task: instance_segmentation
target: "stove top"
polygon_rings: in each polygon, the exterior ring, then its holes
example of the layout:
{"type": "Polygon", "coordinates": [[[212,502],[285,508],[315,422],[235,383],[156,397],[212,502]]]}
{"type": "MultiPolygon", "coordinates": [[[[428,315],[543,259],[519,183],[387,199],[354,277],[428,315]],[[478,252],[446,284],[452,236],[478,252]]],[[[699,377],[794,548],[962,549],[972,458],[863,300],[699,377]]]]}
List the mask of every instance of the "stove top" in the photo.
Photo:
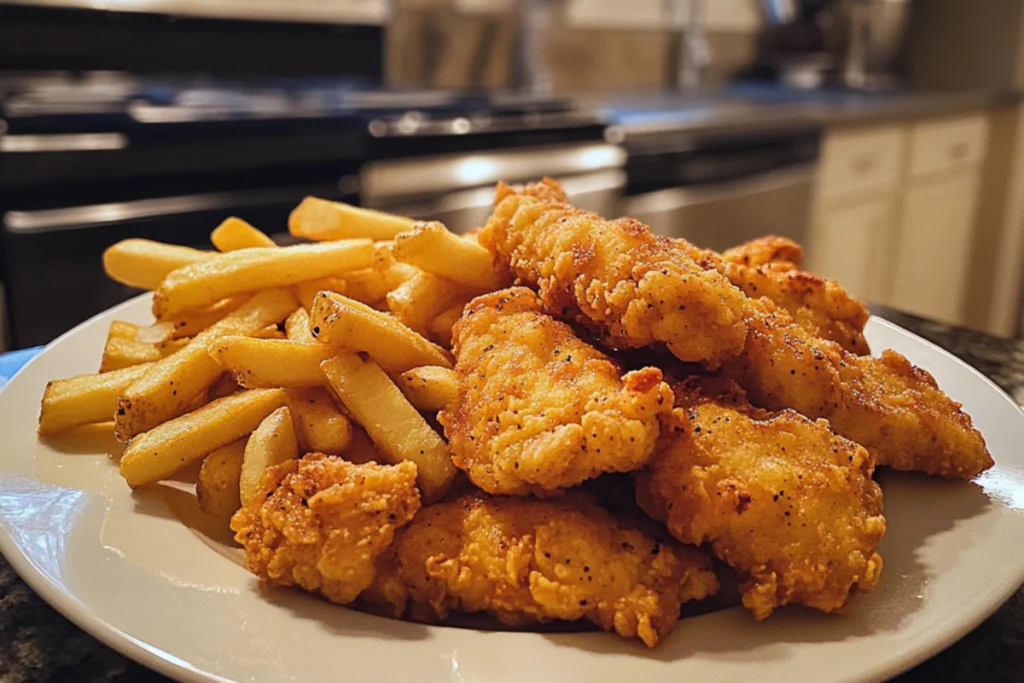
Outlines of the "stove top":
{"type": "Polygon", "coordinates": [[[347,119],[365,124],[372,136],[464,135],[469,133],[570,126],[597,120],[597,114],[583,110],[569,100],[505,93],[463,93],[435,90],[382,90],[343,80],[293,78],[289,79],[229,80],[195,77],[137,77],[122,73],[96,72],[77,75],[61,73],[35,74],[0,74],[0,114],[10,123],[47,120],[57,123],[89,118],[123,119],[123,123],[147,125],[289,120],[347,119]]]}

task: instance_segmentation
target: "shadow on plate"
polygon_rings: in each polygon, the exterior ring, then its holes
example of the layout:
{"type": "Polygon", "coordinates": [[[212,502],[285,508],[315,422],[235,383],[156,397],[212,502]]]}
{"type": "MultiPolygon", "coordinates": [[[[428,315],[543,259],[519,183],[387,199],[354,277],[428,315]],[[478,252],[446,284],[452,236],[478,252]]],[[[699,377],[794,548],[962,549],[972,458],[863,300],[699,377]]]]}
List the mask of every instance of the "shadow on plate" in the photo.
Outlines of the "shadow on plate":
{"type": "Polygon", "coordinates": [[[65,432],[44,438],[46,445],[61,453],[70,455],[107,453],[116,464],[119,460],[125,446],[115,439],[113,432],[113,423],[104,423],[87,425],[65,432]]]}

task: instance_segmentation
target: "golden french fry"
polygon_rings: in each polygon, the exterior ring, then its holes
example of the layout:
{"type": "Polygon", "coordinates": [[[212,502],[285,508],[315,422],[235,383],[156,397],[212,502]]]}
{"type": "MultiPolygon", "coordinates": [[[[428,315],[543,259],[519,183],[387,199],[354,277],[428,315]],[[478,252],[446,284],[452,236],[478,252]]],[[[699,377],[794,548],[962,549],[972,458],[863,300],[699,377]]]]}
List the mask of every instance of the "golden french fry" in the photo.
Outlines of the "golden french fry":
{"type": "Polygon", "coordinates": [[[452,233],[440,222],[419,223],[412,231],[396,236],[392,253],[396,260],[416,266],[424,271],[454,281],[472,290],[487,291],[502,287],[502,281],[494,267],[492,254],[479,244],[463,239],[452,233]]]}
{"type": "Polygon", "coordinates": [[[241,506],[240,493],[240,482],[243,458],[247,440],[243,438],[215,450],[204,458],[199,473],[196,490],[199,507],[206,512],[216,517],[224,519],[230,518],[241,506]]]}
{"type": "Polygon", "coordinates": [[[341,453],[341,457],[350,462],[357,464],[364,464],[370,462],[386,462],[386,458],[383,458],[364,429],[357,425],[353,425],[352,436],[349,446],[341,453]]]}
{"type": "Polygon", "coordinates": [[[313,451],[331,454],[339,454],[347,448],[351,440],[352,428],[350,420],[341,412],[330,393],[323,386],[309,388],[287,388],[287,402],[294,421],[299,442],[304,452],[313,451]]]}
{"type": "Polygon", "coordinates": [[[436,412],[443,409],[456,397],[458,390],[458,379],[456,374],[452,369],[438,366],[424,366],[401,373],[395,376],[395,383],[413,406],[422,411],[436,412]]]}
{"type": "Polygon", "coordinates": [[[264,471],[269,467],[299,457],[297,438],[289,407],[282,407],[275,410],[263,420],[249,438],[245,447],[239,483],[240,498],[243,505],[248,505],[259,492],[259,483],[264,471]]]}
{"type": "Polygon", "coordinates": [[[383,276],[374,269],[365,269],[345,274],[346,289],[337,293],[344,294],[349,297],[368,304],[384,301],[389,289],[383,276]]]}
{"type": "Polygon", "coordinates": [[[268,236],[245,221],[235,217],[229,217],[213,230],[210,239],[214,246],[221,252],[227,252],[256,247],[277,247],[276,243],[268,236]]]}
{"type": "Polygon", "coordinates": [[[243,249],[213,256],[203,261],[181,267],[169,273],[154,294],[153,311],[159,318],[208,305],[227,297],[272,287],[290,286],[305,281],[369,267],[373,249],[371,240],[348,240],[319,244],[303,244],[287,247],[243,249]]]}
{"type": "Polygon", "coordinates": [[[134,338],[139,327],[128,323],[115,322],[111,324],[101,360],[100,371],[101,373],[141,364],[154,362],[171,354],[182,348],[187,342],[183,340],[171,340],[153,344],[138,341],[134,338]]]}
{"type": "Polygon", "coordinates": [[[311,307],[316,294],[322,291],[333,291],[343,295],[346,291],[347,287],[347,281],[337,277],[328,277],[299,283],[293,288],[301,307],[308,311],[311,307]]]}
{"type": "Polygon", "coordinates": [[[115,417],[115,436],[123,442],[181,413],[191,400],[209,388],[221,375],[222,367],[208,354],[211,343],[223,337],[254,334],[269,325],[283,320],[298,304],[288,290],[276,289],[261,292],[221,320],[197,335],[183,349],[154,363],[145,374],[125,390],[118,399],[115,417]]]}
{"type": "Polygon", "coordinates": [[[103,255],[103,266],[108,277],[124,285],[151,290],[157,289],[167,274],[181,267],[210,257],[212,253],[181,246],[165,244],[144,239],[125,239],[108,248],[103,255]]]}
{"type": "Polygon", "coordinates": [[[224,338],[210,345],[210,354],[241,386],[249,388],[302,387],[322,386],[325,382],[319,365],[334,353],[331,348],[314,342],[304,343],[287,340],[269,340],[237,336],[224,338]]]}
{"type": "Polygon", "coordinates": [[[376,240],[390,239],[400,233],[411,229],[416,224],[415,220],[307,196],[292,212],[289,218],[289,229],[292,235],[318,241],[329,241],[364,237],[376,240]]]}
{"type": "Polygon", "coordinates": [[[118,396],[129,386],[144,375],[151,364],[141,364],[101,374],[84,375],[48,382],[42,400],[38,432],[40,436],[48,436],[84,425],[109,421],[113,418],[117,405],[118,396]]]}
{"type": "Polygon", "coordinates": [[[450,349],[452,345],[452,330],[455,324],[462,317],[466,302],[460,302],[446,309],[436,316],[429,324],[429,331],[432,339],[443,347],[450,349]]]}
{"type": "Polygon", "coordinates": [[[182,312],[173,316],[166,317],[162,320],[146,328],[141,328],[136,335],[137,340],[155,343],[171,339],[193,337],[218,322],[252,298],[250,293],[237,296],[226,298],[211,305],[201,308],[182,312]]]}
{"type": "Polygon", "coordinates": [[[258,339],[274,339],[281,340],[286,338],[285,333],[280,324],[273,324],[262,329],[253,334],[252,337],[258,339]]]}
{"type": "Polygon", "coordinates": [[[411,461],[417,465],[419,483],[427,502],[435,501],[444,495],[457,473],[445,443],[420,414],[407,400],[383,370],[371,361],[351,352],[343,352],[323,363],[322,370],[354,419],[362,425],[385,459],[393,464],[405,460],[411,461]]]}
{"type": "Polygon", "coordinates": [[[285,404],[285,392],[280,389],[262,389],[247,391],[214,401],[194,411],[163,423],[133,439],[125,450],[120,463],[120,473],[133,488],[165,479],[217,449],[251,434],[269,413],[285,404]]]}
{"type": "Polygon", "coordinates": [[[394,289],[420,271],[416,267],[397,261],[393,255],[394,241],[375,242],[373,264],[373,270],[378,273],[385,286],[387,291],[394,289]]]}
{"type": "Polygon", "coordinates": [[[129,340],[133,341],[137,340],[137,335],[142,328],[138,325],[124,321],[118,321],[116,320],[111,322],[108,331],[108,340],[112,338],[129,340]]]}
{"type": "Polygon", "coordinates": [[[430,322],[445,310],[467,295],[466,290],[461,286],[449,280],[421,271],[388,293],[387,298],[388,305],[393,314],[407,326],[423,335],[428,335],[430,322]]]}
{"type": "Polygon", "coordinates": [[[306,308],[300,307],[285,320],[286,338],[292,341],[304,343],[312,343],[316,341],[310,331],[309,315],[306,308]]]}
{"type": "Polygon", "coordinates": [[[210,387],[207,392],[207,400],[211,401],[238,393],[243,390],[230,373],[223,373],[210,387]]]}
{"type": "Polygon", "coordinates": [[[339,295],[322,293],[317,297],[310,315],[311,333],[323,344],[367,353],[383,366],[395,372],[400,372],[424,365],[451,366],[450,356],[445,351],[407,327],[390,315],[373,309],[366,305],[339,295]]]}

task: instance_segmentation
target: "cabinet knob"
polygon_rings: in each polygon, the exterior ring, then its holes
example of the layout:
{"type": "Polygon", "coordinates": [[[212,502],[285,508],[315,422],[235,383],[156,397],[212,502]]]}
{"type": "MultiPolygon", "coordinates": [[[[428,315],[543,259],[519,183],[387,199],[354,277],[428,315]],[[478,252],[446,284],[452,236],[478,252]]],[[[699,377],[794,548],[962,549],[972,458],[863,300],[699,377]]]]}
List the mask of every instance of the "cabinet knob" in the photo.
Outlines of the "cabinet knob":
{"type": "Polygon", "coordinates": [[[959,142],[950,146],[949,150],[949,154],[952,159],[958,161],[964,159],[967,155],[969,151],[969,145],[965,142],[959,142]]]}
{"type": "Polygon", "coordinates": [[[876,156],[873,154],[865,154],[857,157],[853,160],[853,170],[858,174],[863,174],[871,170],[876,164],[876,156]]]}

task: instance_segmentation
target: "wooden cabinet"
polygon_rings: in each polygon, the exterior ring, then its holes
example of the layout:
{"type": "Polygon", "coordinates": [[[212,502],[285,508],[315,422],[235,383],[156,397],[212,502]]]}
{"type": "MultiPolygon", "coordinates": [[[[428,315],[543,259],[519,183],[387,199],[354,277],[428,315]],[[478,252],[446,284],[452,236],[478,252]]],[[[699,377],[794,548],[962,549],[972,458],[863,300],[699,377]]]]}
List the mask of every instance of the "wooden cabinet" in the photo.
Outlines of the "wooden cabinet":
{"type": "Polygon", "coordinates": [[[963,115],[828,131],[823,149],[814,214],[815,220],[807,251],[808,269],[837,280],[857,297],[951,323],[964,324],[982,163],[986,155],[989,121],[987,111],[963,115]]]}
{"type": "Polygon", "coordinates": [[[867,193],[891,191],[901,176],[904,142],[904,130],[895,124],[863,128],[847,129],[831,132],[825,139],[819,178],[821,199],[828,201],[853,197],[867,193]]]}
{"type": "Polygon", "coordinates": [[[899,309],[951,323],[962,323],[964,299],[968,284],[972,237],[979,180],[976,174],[969,173],[911,188],[904,197],[900,213],[898,238],[891,290],[886,303],[899,309]]]}
{"type": "Polygon", "coordinates": [[[878,286],[879,278],[884,274],[878,266],[878,260],[884,256],[884,250],[879,249],[880,241],[891,231],[893,203],[888,197],[878,200],[850,206],[841,206],[825,209],[819,217],[820,236],[815,245],[813,269],[836,280],[857,298],[872,300],[877,300],[881,292],[878,286]]]}

